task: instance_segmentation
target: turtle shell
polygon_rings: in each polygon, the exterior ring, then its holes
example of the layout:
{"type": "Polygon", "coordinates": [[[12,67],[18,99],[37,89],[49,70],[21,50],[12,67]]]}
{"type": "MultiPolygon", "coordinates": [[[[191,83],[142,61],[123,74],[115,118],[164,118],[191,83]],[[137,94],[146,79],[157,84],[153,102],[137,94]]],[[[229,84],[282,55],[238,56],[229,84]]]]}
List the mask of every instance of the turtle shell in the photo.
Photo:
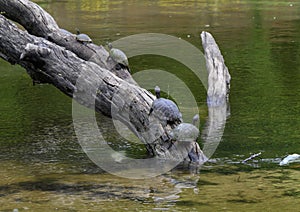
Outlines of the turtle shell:
{"type": "Polygon", "coordinates": [[[150,114],[153,113],[153,115],[157,118],[165,125],[169,123],[171,124],[176,123],[180,123],[182,120],[182,115],[179,110],[177,106],[173,101],[163,98],[159,98],[155,100],[154,99],[150,113],[150,114]]]}
{"type": "Polygon", "coordinates": [[[128,67],[129,64],[128,61],[126,54],[122,51],[118,49],[114,48],[111,48],[110,51],[110,56],[115,62],[120,64],[126,67],[128,67]]]}
{"type": "Polygon", "coordinates": [[[174,128],[170,134],[170,137],[175,140],[180,141],[189,142],[196,141],[199,135],[199,129],[195,126],[193,124],[185,123],[181,123],[175,128],[174,128]]]}
{"type": "Polygon", "coordinates": [[[76,37],[77,41],[91,43],[92,41],[90,37],[86,34],[80,33],[82,34],[77,34],[76,37]]]}

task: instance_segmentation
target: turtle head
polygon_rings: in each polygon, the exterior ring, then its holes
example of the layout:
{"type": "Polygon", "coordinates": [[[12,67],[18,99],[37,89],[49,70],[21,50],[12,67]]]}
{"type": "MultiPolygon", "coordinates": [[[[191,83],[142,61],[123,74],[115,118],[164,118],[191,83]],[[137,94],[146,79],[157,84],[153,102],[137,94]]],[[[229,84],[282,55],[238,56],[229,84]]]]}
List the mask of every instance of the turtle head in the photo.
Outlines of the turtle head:
{"type": "Polygon", "coordinates": [[[192,122],[192,123],[195,127],[197,121],[199,120],[199,115],[197,114],[193,117],[192,122]]]}
{"type": "Polygon", "coordinates": [[[108,42],[110,43],[107,43],[107,45],[110,51],[113,47],[112,44],[113,43],[108,42]]]}
{"type": "Polygon", "coordinates": [[[156,86],[155,89],[156,97],[157,99],[160,98],[160,90],[159,86],[156,86]]]}
{"type": "Polygon", "coordinates": [[[80,33],[79,29],[77,28],[75,28],[77,35],[81,34],[80,33]]]}

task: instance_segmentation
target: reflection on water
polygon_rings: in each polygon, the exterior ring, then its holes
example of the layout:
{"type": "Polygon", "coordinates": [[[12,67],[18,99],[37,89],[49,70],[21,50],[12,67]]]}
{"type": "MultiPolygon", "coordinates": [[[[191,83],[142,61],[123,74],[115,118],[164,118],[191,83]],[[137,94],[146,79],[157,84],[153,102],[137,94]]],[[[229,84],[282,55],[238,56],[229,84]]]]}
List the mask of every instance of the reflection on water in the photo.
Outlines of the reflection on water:
{"type": "MultiPolygon", "coordinates": [[[[227,121],[221,142],[211,159],[198,173],[187,171],[179,168],[162,176],[143,181],[122,179],[108,174],[89,161],[78,143],[73,129],[71,111],[71,100],[49,85],[40,85],[34,86],[23,69],[0,61],[0,186],[0,211],[10,211],[14,208],[31,211],[52,211],[56,209],[62,211],[97,211],[105,209],[111,211],[135,210],[142,211],[156,210],[193,211],[207,210],[256,211],[262,209],[271,210],[294,211],[299,202],[300,195],[299,184],[300,176],[298,163],[285,167],[278,167],[279,160],[287,154],[300,153],[299,139],[300,83],[299,67],[300,61],[300,6],[298,2],[284,1],[184,1],[169,0],[149,1],[95,1],[91,0],[65,1],[37,1],[54,16],[60,26],[74,32],[76,27],[90,35],[95,43],[100,44],[118,39],[124,36],[140,33],[156,32],[168,34],[184,39],[201,49],[199,36],[201,31],[206,30],[213,34],[221,49],[232,76],[230,103],[231,115],[227,121]],[[262,152],[261,157],[242,164],[243,160],[257,152],[262,152]]],[[[145,69],[158,68],[171,71],[185,81],[193,93],[199,106],[201,118],[201,132],[208,121],[207,118],[209,111],[205,104],[205,90],[186,67],[166,58],[154,56],[130,57],[130,62],[133,72],[145,69]]],[[[98,123],[113,148],[130,157],[139,158],[145,157],[145,148],[122,138],[115,132],[111,130],[111,121],[99,115],[98,123]]]]}

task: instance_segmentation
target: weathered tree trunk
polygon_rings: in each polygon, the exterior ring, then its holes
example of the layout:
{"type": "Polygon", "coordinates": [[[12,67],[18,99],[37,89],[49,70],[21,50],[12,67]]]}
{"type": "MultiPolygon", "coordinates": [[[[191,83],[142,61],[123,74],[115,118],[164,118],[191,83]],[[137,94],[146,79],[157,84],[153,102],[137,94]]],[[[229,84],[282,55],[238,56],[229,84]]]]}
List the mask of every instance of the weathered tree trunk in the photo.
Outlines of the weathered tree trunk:
{"type": "MultiPolygon", "coordinates": [[[[92,43],[86,44],[78,42],[75,35],[66,35],[58,26],[53,18],[39,6],[27,0],[0,0],[0,10],[3,15],[0,15],[0,57],[13,64],[18,64],[25,68],[34,81],[40,83],[50,83],[81,104],[111,117],[114,109],[114,117],[127,125],[146,146],[150,154],[166,158],[183,159],[178,155],[182,153],[172,145],[176,141],[166,140],[164,135],[168,133],[167,131],[176,125],[163,127],[161,124],[156,124],[150,123],[148,114],[155,97],[145,89],[138,87],[126,69],[116,70],[116,63],[112,60],[108,60],[109,54],[102,46],[98,46],[92,43]],[[8,19],[15,21],[22,25],[28,31],[23,31],[10,21],[8,19]]],[[[212,92],[212,95],[222,96],[224,80],[224,77],[217,80],[215,85],[211,84],[212,89],[221,83],[222,90],[216,92],[212,92]]],[[[214,61],[213,56],[207,58],[207,65],[214,61]]],[[[191,145],[185,149],[193,149],[194,144],[191,145]]],[[[209,69],[213,74],[215,66],[209,69]]],[[[201,150],[198,157],[203,158],[201,150]]],[[[203,44],[205,50],[205,42],[210,42],[205,40],[203,44]]]]}
{"type": "Polygon", "coordinates": [[[215,151],[221,141],[223,134],[227,118],[230,116],[229,95],[230,83],[231,77],[229,73],[228,69],[225,64],[223,57],[212,35],[206,32],[202,32],[201,34],[203,49],[204,47],[206,61],[206,65],[208,73],[208,85],[207,96],[208,114],[208,118],[204,129],[202,134],[202,138],[204,142],[203,151],[209,159],[215,151]]]}
{"type": "Polygon", "coordinates": [[[224,104],[226,100],[229,93],[231,76],[230,75],[228,69],[225,64],[223,57],[212,35],[206,32],[202,32],[201,35],[202,43],[205,53],[207,72],[208,70],[208,83],[207,98],[207,102],[208,106],[216,106],[224,104]]]}

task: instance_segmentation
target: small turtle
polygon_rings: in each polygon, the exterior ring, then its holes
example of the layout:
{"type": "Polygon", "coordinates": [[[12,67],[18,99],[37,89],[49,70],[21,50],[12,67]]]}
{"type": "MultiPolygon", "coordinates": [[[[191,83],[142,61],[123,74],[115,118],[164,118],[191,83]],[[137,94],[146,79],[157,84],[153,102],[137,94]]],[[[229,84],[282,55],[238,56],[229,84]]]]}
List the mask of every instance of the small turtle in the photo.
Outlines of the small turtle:
{"type": "Polygon", "coordinates": [[[188,123],[183,123],[179,124],[176,128],[174,128],[170,134],[170,137],[174,140],[178,141],[179,142],[184,142],[188,145],[190,145],[189,148],[190,148],[190,152],[188,152],[188,156],[191,162],[202,163],[206,161],[207,159],[204,155],[200,148],[198,143],[196,141],[199,135],[199,130],[195,125],[198,120],[199,120],[199,116],[197,113],[193,118],[192,124],[188,123]]]}
{"type": "Polygon", "coordinates": [[[182,121],[182,115],[179,110],[176,104],[172,101],[168,99],[162,98],[160,96],[160,89],[157,85],[155,88],[156,98],[153,102],[149,114],[150,115],[153,113],[154,116],[160,120],[163,126],[165,126],[168,124],[174,124],[181,123],[182,121]]]}
{"type": "Polygon", "coordinates": [[[113,47],[111,43],[108,43],[109,52],[110,58],[118,64],[119,65],[115,68],[119,69],[124,68],[128,70],[129,71],[130,71],[129,66],[128,58],[127,58],[126,54],[122,51],[118,49],[114,48],[113,47]]]}
{"type": "Polygon", "coordinates": [[[199,135],[199,130],[195,125],[198,120],[199,120],[199,116],[197,113],[193,118],[192,124],[188,123],[182,123],[175,127],[170,134],[170,136],[173,140],[190,142],[195,141],[196,141],[199,135]]]}
{"type": "Polygon", "coordinates": [[[77,33],[76,38],[76,40],[82,43],[92,43],[92,41],[90,37],[86,34],[80,33],[81,32],[77,29],[76,28],[77,33]]]}

